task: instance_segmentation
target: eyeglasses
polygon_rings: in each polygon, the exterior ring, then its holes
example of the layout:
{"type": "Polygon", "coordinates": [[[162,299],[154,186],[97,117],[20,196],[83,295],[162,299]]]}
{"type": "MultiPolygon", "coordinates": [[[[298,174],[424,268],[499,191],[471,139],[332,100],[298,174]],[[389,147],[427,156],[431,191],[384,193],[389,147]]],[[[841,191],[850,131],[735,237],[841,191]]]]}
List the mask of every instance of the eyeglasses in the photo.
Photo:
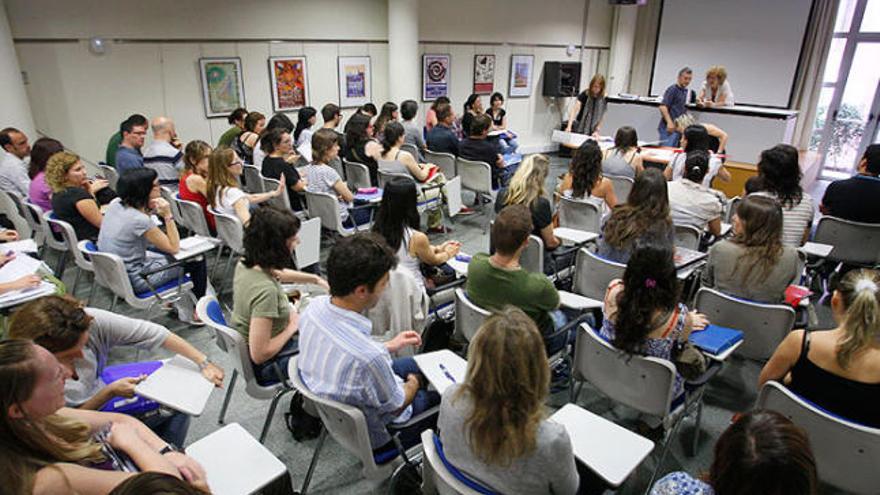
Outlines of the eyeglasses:
{"type": "Polygon", "coordinates": [[[230,167],[234,166],[239,165],[243,166],[244,165],[243,161],[239,160],[231,162],[228,166],[230,167]]]}

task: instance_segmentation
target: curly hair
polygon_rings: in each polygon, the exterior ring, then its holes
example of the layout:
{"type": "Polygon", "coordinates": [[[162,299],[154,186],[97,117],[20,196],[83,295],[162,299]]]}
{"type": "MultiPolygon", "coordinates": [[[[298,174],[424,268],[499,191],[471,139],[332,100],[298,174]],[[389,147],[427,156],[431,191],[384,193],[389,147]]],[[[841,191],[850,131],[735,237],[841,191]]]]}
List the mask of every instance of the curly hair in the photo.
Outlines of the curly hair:
{"type": "Polygon", "coordinates": [[[602,177],[602,162],[603,154],[597,142],[593,140],[586,140],[576,151],[571,161],[569,169],[572,179],[572,197],[577,198],[582,198],[589,197],[593,188],[602,177]]]}
{"type": "Polygon", "coordinates": [[[257,209],[244,229],[243,240],[244,254],[241,260],[244,265],[249,268],[257,265],[264,271],[276,269],[293,268],[291,253],[286,244],[287,240],[297,234],[301,225],[300,219],[288,210],[283,210],[269,206],[264,206],[257,209]]]}
{"type": "Polygon", "coordinates": [[[636,240],[650,230],[662,226],[668,229],[672,224],[668,196],[667,185],[662,173],[655,169],[649,168],[637,176],[626,203],[615,207],[605,225],[603,231],[604,241],[615,248],[622,249],[630,245],[636,240]]]}
{"type": "Polygon", "coordinates": [[[798,161],[798,154],[796,149],[789,145],[779,144],[767,150],[762,151],[757,167],[762,186],[765,190],[775,193],[784,208],[791,208],[799,204],[803,196],[803,192],[800,182],[802,174],[798,161]]]}
{"type": "Polygon", "coordinates": [[[82,303],[70,296],[63,296],[51,295],[35,300],[24,305],[13,314],[10,322],[9,337],[14,338],[19,338],[31,340],[54,353],[65,351],[74,347],[80,339],[82,334],[88,330],[94,318],[87,314],[82,303]]]}
{"type": "Polygon", "coordinates": [[[78,155],[66,151],[62,151],[51,156],[46,163],[45,178],[46,182],[55,193],[62,192],[70,186],[67,183],[67,175],[71,168],[78,163],[80,159],[78,155]]]}

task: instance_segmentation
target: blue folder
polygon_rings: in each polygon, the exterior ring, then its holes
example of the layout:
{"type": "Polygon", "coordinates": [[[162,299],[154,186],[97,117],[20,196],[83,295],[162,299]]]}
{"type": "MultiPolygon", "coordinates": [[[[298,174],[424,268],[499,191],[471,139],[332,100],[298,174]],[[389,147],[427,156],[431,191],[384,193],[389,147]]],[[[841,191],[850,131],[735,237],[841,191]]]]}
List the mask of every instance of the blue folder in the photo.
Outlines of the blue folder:
{"type": "Polygon", "coordinates": [[[690,341],[697,347],[710,354],[716,355],[720,354],[743,339],[743,332],[738,330],[733,329],[710,324],[704,330],[694,331],[690,334],[690,341]]]}
{"type": "MultiPolygon", "coordinates": [[[[160,361],[127,363],[106,367],[101,374],[101,379],[106,385],[122,378],[129,377],[136,377],[142,374],[146,375],[150,375],[164,364],[160,361]]],[[[121,413],[131,415],[138,415],[151,411],[160,407],[158,403],[149,399],[136,395],[130,399],[118,397],[112,398],[99,409],[100,411],[121,413]]]]}

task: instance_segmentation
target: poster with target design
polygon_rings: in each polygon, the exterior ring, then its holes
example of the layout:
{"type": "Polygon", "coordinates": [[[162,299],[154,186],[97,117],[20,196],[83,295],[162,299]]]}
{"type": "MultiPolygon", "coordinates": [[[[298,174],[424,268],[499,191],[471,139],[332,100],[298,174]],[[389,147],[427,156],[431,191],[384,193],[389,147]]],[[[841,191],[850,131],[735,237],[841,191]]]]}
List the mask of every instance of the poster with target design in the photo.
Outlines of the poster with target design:
{"type": "Polygon", "coordinates": [[[446,54],[425,54],[423,57],[423,80],[422,101],[432,101],[442,96],[448,96],[449,82],[450,56],[446,54]]]}

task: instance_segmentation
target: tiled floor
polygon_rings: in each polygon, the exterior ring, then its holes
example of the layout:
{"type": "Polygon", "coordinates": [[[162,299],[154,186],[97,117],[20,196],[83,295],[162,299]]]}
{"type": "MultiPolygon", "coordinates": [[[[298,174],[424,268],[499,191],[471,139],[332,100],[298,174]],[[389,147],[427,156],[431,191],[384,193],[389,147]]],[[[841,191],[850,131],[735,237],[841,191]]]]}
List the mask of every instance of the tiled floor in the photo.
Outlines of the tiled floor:
{"type": "MultiPolygon", "coordinates": [[[[707,471],[711,462],[713,445],[735,412],[747,410],[754,404],[759,364],[732,359],[718,378],[710,383],[705,396],[700,441],[695,456],[687,455],[694,431],[693,420],[686,420],[678,436],[672,440],[672,447],[661,472],[684,469],[692,473],[707,471]]],[[[331,439],[326,442],[311,485],[310,494],[349,494],[382,493],[387,492],[387,483],[372,483],[361,478],[359,462],[331,439]]],[[[295,487],[300,487],[317,441],[295,442],[284,425],[283,414],[288,409],[288,399],[283,399],[277,411],[266,442],[267,447],[287,465],[295,487]]],[[[227,371],[226,387],[233,368],[233,361],[215,345],[210,331],[205,327],[192,327],[173,320],[160,310],[154,310],[151,319],[167,326],[206,353],[227,371]]],[[[255,436],[258,436],[270,402],[254,400],[245,394],[243,383],[238,380],[225,421],[239,423],[255,436]]],[[[488,235],[482,232],[486,217],[475,215],[456,220],[449,238],[461,240],[467,253],[488,250],[488,235]]],[[[587,384],[579,396],[578,404],[606,417],[631,425],[635,415],[621,407],[617,407],[587,384]]],[[[202,416],[192,419],[188,441],[195,441],[218,428],[218,417],[225,390],[215,390],[202,416]]],[[[619,493],[642,493],[656,461],[652,455],[620,489],[619,493]]],[[[113,353],[114,360],[146,359],[153,357],[147,350],[137,354],[131,349],[121,349],[113,353]]],[[[554,156],[548,186],[554,186],[558,176],[565,171],[568,162],[554,156]]],[[[567,402],[567,393],[552,396],[548,402],[548,413],[567,402]]],[[[820,322],[819,328],[828,328],[833,324],[827,308],[821,306],[818,310],[820,322]]],[[[107,293],[100,289],[92,305],[109,309],[110,301],[107,293]]],[[[85,276],[76,295],[86,299],[91,280],[85,276]]],[[[72,287],[75,268],[70,262],[64,280],[72,287]]],[[[134,316],[144,315],[132,312],[124,303],[119,303],[116,310],[134,316]]],[[[228,282],[220,300],[231,305],[228,282]]],[[[614,445],[596,445],[596,449],[614,449],[614,445]]],[[[161,351],[156,356],[166,357],[167,353],[161,351]]],[[[50,256],[50,263],[54,265],[54,256],[50,256]]],[[[439,242],[444,236],[435,236],[439,242]]]]}

